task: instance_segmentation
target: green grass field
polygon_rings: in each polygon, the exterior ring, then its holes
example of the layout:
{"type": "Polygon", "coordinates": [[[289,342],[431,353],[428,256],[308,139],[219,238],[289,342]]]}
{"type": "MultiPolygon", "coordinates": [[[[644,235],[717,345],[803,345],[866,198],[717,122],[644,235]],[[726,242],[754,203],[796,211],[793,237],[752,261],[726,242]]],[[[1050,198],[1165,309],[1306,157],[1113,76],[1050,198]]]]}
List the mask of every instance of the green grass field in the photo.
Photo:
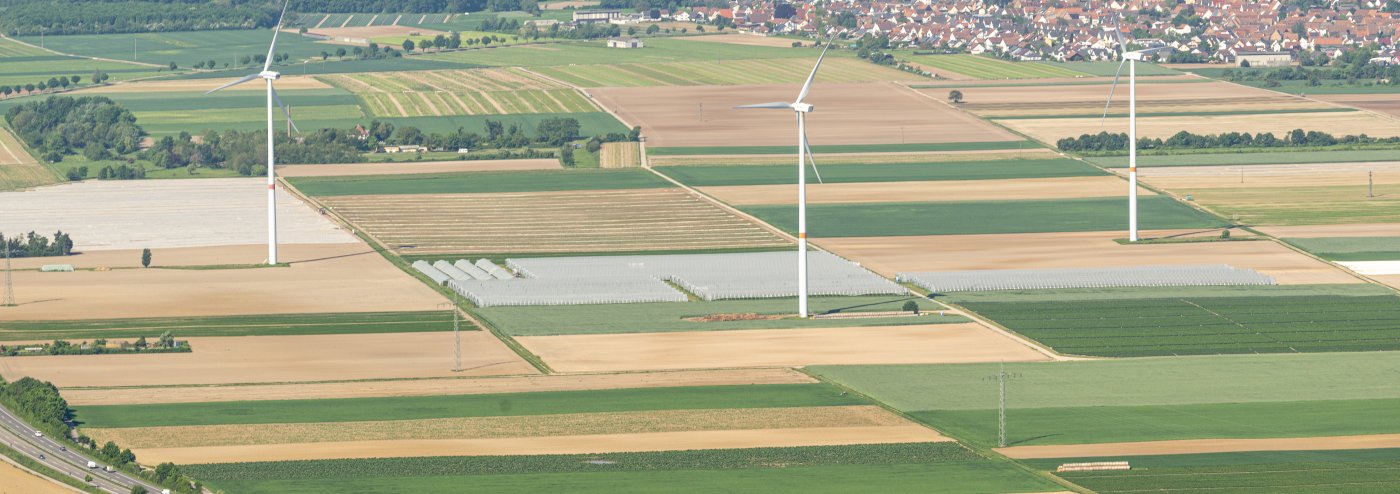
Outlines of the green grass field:
{"type": "Polygon", "coordinates": [[[1400,469],[1395,468],[1400,459],[1400,449],[1371,449],[1365,450],[1309,451],[1277,451],[1176,455],[1139,456],[1120,458],[1081,458],[1025,461],[1037,468],[1050,471],[1060,464],[1070,462],[1130,460],[1132,471],[1104,472],[1070,472],[1057,475],[1100,493],[1137,492],[1188,492],[1364,494],[1387,491],[1400,482],[1400,469]]]}
{"type": "MultiPolygon", "coordinates": [[[[190,68],[197,63],[212,60],[221,68],[226,62],[230,68],[237,67],[239,57],[267,53],[267,46],[273,34],[270,29],[252,30],[226,30],[87,35],[47,36],[44,41],[47,48],[61,52],[87,57],[95,57],[126,61],[134,61],[151,64],[164,65],[172,61],[182,68],[190,68]]],[[[334,52],[335,45],[317,43],[312,39],[284,32],[278,39],[278,53],[288,53],[294,62],[313,57],[319,60],[320,51],[334,52]]],[[[38,37],[21,37],[24,42],[38,45],[38,37]]],[[[297,73],[287,68],[282,68],[285,73],[297,73]]],[[[250,64],[245,72],[255,72],[250,64]]]]}
{"type": "MultiPolygon", "coordinates": [[[[814,237],[850,237],[1062,232],[1089,231],[1110,231],[1126,228],[1126,198],[1089,198],[1085,199],[948,202],[926,203],[869,203],[809,205],[809,233],[814,237]]],[[[1142,229],[1211,228],[1221,226],[1221,221],[1199,212],[1168,197],[1154,196],[1139,198],[1142,229]]],[[[771,206],[748,206],[739,208],[777,227],[793,233],[796,228],[796,206],[775,205],[771,206]]]]}
{"type": "Polygon", "coordinates": [[[825,384],[787,384],[678,387],[490,394],[263,401],[130,405],[85,406],[76,408],[76,417],[85,427],[141,427],[197,425],[344,422],[465,417],[486,417],[634,411],[861,405],[869,401],[825,384]]]}
{"type": "MultiPolygon", "coordinates": [[[[956,162],[870,164],[819,164],[821,179],[827,183],[889,182],[946,180],[990,180],[1014,178],[1042,178],[1104,175],[1103,171],[1075,160],[1061,159],[1008,160],[956,162]]],[[[686,165],[655,167],[658,171],[687,185],[705,186],[796,184],[791,165],[725,166],[686,165]]],[[[810,168],[805,169],[809,183],[816,183],[817,177],[810,168]]]]}
{"type": "Polygon", "coordinates": [[[97,60],[79,57],[56,55],[47,52],[42,55],[19,57],[0,58],[0,85],[14,85],[36,84],[54,77],[80,76],[79,85],[69,87],[83,87],[91,84],[92,75],[97,69],[111,75],[110,82],[115,82],[158,75],[157,68],[120,62],[97,60]]]}
{"type": "MultiPolygon", "coordinates": [[[[1384,161],[1396,159],[1397,150],[1370,150],[1289,151],[1287,151],[1154,155],[1138,155],[1138,165],[1145,167],[1184,166],[1252,165],[1261,164],[1303,164],[1384,161]]],[[[1091,157],[1086,160],[1108,168],[1125,168],[1129,165],[1127,156],[1110,156],[1108,157],[1091,157]]]]}
{"type": "Polygon", "coordinates": [[[1281,239],[1294,246],[1329,260],[1336,261],[1375,261],[1400,260],[1400,237],[1324,237],[1322,238],[1287,238],[1281,239]]]}
{"type": "Polygon", "coordinates": [[[669,187],[671,184],[642,169],[580,170],[556,170],[497,172],[480,172],[396,175],[391,176],[301,177],[287,179],[303,193],[313,196],[329,196],[391,194],[480,193],[656,188],[669,187]]]}
{"type": "MultiPolygon", "coordinates": [[[[1031,141],[998,141],[994,142],[890,144],[834,145],[820,145],[812,146],[812,152],[816,154],[915,152],[968,151],[981,150],[1037,149],[1042,147],[1031,141]]],[[[795,154],[795,147],[783,146],[734,146],[728,147],[707,146],[703,147],[673,147],[647,148],[648,155],[661,156],[727,155],[746,155],[795,154]]]]}
{"type": "Polygon", "coordinates": [[[1237,188],[1206,188],[1191,190],[1177,187],[1173,192],[1181,194],[1191,194],[1197,203],[1225,217],[1238,217],[1240,223],[1254,225],[1307,225],[1385,223],[1400,222],[1400,184],[1379,184],[1370,189],[1365,173],[1355,172],[1356,185],[1344,186],[1282,187],[1248,188],[1248,182],[1237,188]],[[1367,196],[1373,189],[1374,197],[1367,196]]]}
{"type": "Polygon", "coordinates": [[[1111,357],[1129,357],[1242,353],[1275,353],[1400,350],[1400,298],[1392,294],[1373,296],[1271,296],[1263,297],[1175,296],[1153,299],[1033,302],[1019,301],[962,303],[964,307],[1065,354],[1111,357]]]}
{"type": "Polygon", "coordinates": [[[185,471],[229,492],[269,493],[276,492],[376,492],[409,490],[417,492],[454,491],[465,485],[489,492],[540,492],[559,488],[581,493],[656,492],[928,492],[932,485],[941,493],[988,493],[1045,492],[1060,487],[1013,467],[1009,462],[985,459],[953,443],[917,443],[901,445],[867,445],[575,455],[344,460],[204,465],[187,466],[185,471]]]}
{"type": "MultiPolygon", "coordinates": [[[[247,131],[264,129],[266,125],[266,95],[258,91],[227,91],[208,95],[199,92],[119,93],[105,95],[132,111],[139,123],[148,133],[158,136],[187,132],[198,135],[207,130],[234,130],[247,131]]],[[[279,95],[290,108],[298,128],[307,131],[320,128],[348,128],[359,122],[368,122],[367,114],[362,111],[355,97],[347,92],[339,89],[279,90],[279,95]]]]}
{"type": "Polygon", "coordinates": [[[378,120],[392,123],[398,128],[413,126],[430,133],[448,133],[460,128],[483,135],[487,134],[486,121],[500,122],[507,128],[517,124],[529,135],[534,135],[539,124],[543,120],[555,118],[572,118],[580,122],[580,134],[586,136],[613,133],[626,133],[629,129],[610,114],[603,112],[579,113],[541,113],[504,115],[468,115],[421,117],[396,117],[378,118],[378,120]]]}
{"type": "MultiPolygon", "coordinates": [[[[607,48],[604,41],[570,42],[469,50],[429,54],[422,57],[427,59],[490,66],[516,66],[520,67],[625,64],[646,64],[672,62],[693,62],[723,60],[743,60],[793,58],[815,59],[818,54],[817,50],[776,47],[746,46],[721,43],[696,42],[682,39],[647,38],[645,48],[632,50],[607,48]]],[[[854,55],[832,53],[833,57],[854,55]]]]}
{"type": "Polygon", "coordinates": [[[979,79],[1020,79],[1043,78],[1070,78],[1087,76],[1087,73],[1060,66],[1033,62],[1012,62],[984,56],[963,54],[951,55],[914,55],[906,52],[899,57],[932,68],[935,73],[941,70],[979,79]]]}
{"type": "MultiPolygon", "coordinates": [[[[1400,432],[1400,387],[1386,385],[1397,368],[1400,354],[1385,352],[1247,355],[1151,358],[1035,363],[1006,363],[1006,371],[1015,377],[1006,384],[1008,443],[1012,445],[1065,444],[1211,438],[1302,437],[1400,432]]],[[[998,364],[947,365],[835,366],[808,367],[816,374],[906,412],[954,437],[983,446],[995,445],[997,434],[997,382],[987,378],[998,373],[998,364]]]]}
{"type": "MultiPolygon", "coordinates": [[[[614,87],[769,84],[802,83],[810,73],[812,61],[804,58],[732,60],[636,64],[630,63],[606,65],[575,65],[535,68],[539,73],[583,87],[614,87]]],[[[823,83],[854,83],[899,80],[920,80],[924,78],[905,72],[873,65],[865,61],[847,58],[835,58],[825,63],[816,81],[823,83]]]]}
{"type": "MultiPolygon", "coordinates": [[[[427,311],[419,312],[340,313],[272,315],[220,316],[189,318],[157,318],[57,321],[0,321],[0,340],[29,340],[119,338],[152,337],[168,330],[181,337],[285,335],[339,334],[450,331],[454,328],[450,311],[427,311]]],[[[473,329],[469,322],[462,327],[473,329]]]]}
{"type": "MultiPolygon", "coordinates": [[[[967,322],[962,316],[940,316],[933,314],[917,317],[893,317],[846,319],[786,319],[762,321],[721,321],[705,322],[687,321],[683,318],[732,313],[796,314],[796,298],[710,301],[693,301],[685,303],[661,303],[560,306],[501,307],[475,309],[474,313],[492,327],[512,336],[534,336],[568,334],[596,334],[695,331],[742,330],[909,325],[967,322]]],[[[809,300],[812,311],[818,313],[837,311],[842,312],[898,311],[906,301],[914,300],[925,310],[937,310],[938,306],[925,299],[905,296],[862,296],[858,297],[814,297],[809,300]]]]}
{"type": "MultiPolygon", "coordinates": [[[[480,66],[472,64],[448,62],[437,60],[430,60],[420,56],[361,60],[350,58],[342,60],[332,57],[323,62],[318,55],[308,63],[290,62],[276,66],[276,70],[288,75],[313,75],[373,72],[440,70],[476,68],[480,66]]],[[[178,79],[199,79],[222,78],[231,80],[247,74],[252,68],[255,72],[256,67],[233,67],[226,69],[221,68],[215,71],[186,72],[171,78],[178,79]]],[[[321,48],[333,53],[336,45],[325,45],[321,48]]]]}

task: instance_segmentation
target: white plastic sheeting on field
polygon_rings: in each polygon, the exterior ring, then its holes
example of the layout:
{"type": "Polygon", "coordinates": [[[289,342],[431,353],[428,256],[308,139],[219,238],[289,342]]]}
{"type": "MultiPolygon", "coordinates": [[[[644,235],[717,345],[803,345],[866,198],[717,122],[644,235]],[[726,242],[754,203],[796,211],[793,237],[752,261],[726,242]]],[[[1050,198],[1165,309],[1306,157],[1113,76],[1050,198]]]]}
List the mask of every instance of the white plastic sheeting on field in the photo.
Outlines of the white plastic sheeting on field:
{"type": "Polygon", "coordinates": [[[1249,285],[1275,285],[1274,279],[1250,269],[1242,269],[1223,264],[1206,265],[1174,265],[1104,268],[991,270],[899,273],[896,280],[909,282],[935,293],[994,290],[1121,287],[1249,285]]]}
{"type": "Polygon", "coordinates": [[[476,261],[475,265],[479,268],[487,273],[493,278],[501,280],[511,279],[515,277],[510,272],[505,269],[500,267],[488,260],[483,258],[476,261]]]}
{"type": "Polygon", "coordinates": [[[427,262],[422,260],[418,260],[413,263],[412,266],[421,273],[434,280],[437,284],[441,285],[446,283],[451,279],[450,277],[427,262]]]}
{"type": "Polygon", "coordinates": [[[454,266],[468,275],[471,279],[478,280],[487,280],[494,279],[490,274],[468,261],[464,259],[453,262],[454,266]]]}
{"type": "MultiPolygon", "coordinates": [[[[686,301],[686,295],[666,283],[671,282],[705,300],[793,297],[797,295],[796,252],[762,252],[757,253],[570,257],[508,259],[506,265],[524,278],[508,283],[493,281],[459,281],[448,285],[479,306],[522,305],[554,305],[686,301]]],[[[824,252],[811,252],[809,256],[809,287],[812,295],[864,295],[905,293],[904,288],[840,257],[824,252]]],[[[477,266],[487,270],[479,261],[477,266]]]]}
{"type": "Polygon", "coordinates": [[[452,264],[444,260],[438,260],[431,265],[454,280],[468,280],[473,278],[469,275],[452,264]]]}

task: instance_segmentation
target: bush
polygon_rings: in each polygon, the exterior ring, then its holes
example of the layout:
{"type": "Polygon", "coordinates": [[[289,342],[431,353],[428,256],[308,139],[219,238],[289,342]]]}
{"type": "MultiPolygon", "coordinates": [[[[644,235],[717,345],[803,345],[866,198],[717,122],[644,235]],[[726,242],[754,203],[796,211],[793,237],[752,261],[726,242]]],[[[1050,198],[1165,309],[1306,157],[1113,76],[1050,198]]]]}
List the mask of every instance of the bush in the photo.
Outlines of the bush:
{"type": "Polygon", "coordinates": [[[909,300],[904,303],[901,310],[908,312],[915,313],[915,314],[919,313],[919,307],[917,303],[913,300],[909,300]]]}

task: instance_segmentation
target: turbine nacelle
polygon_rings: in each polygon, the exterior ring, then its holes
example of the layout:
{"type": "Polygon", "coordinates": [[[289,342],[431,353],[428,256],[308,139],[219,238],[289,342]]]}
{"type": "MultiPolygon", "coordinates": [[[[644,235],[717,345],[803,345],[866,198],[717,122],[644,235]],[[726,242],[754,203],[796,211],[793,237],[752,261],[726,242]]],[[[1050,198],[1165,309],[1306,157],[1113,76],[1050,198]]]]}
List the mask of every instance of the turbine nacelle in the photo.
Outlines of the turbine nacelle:
{"type": "Polygon", "coordinates": [[[273,71],[263,71],[258,74],[258,76],[264,79],[271,80],[276,80],[280,78],[280,73],[273,71]]]}
{"type": "Polygon", "coordinates": [[[810,104],[806,103],[802,103],[794,103],[790,105],[793,110],[800,113],[809,113],[814,110],[814,106],[810,104]]]}

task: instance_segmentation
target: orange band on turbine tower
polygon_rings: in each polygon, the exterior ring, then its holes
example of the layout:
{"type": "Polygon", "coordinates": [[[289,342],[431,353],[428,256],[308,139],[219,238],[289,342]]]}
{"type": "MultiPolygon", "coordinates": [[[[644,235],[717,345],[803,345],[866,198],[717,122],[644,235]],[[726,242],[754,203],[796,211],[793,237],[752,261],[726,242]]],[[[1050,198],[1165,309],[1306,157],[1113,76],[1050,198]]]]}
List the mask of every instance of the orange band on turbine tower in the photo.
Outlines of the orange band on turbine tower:
{"type": "Polygon", "coordinates": [[[1130,167],[1129,169],[1130,173],[1136,173],[1137,169],[1136,167],[1130,167]]]}
{"type": "Polygon", "coordinates": [[[804,232],[799,232],[798,235],[798,237],[803,239],[807,238],[807,234],[804,232]]]}
{"type": "Polygon", "coordinates": [[[268,187],[269,190],[275,190],[275,184],[269,184],[268,187]]]}

